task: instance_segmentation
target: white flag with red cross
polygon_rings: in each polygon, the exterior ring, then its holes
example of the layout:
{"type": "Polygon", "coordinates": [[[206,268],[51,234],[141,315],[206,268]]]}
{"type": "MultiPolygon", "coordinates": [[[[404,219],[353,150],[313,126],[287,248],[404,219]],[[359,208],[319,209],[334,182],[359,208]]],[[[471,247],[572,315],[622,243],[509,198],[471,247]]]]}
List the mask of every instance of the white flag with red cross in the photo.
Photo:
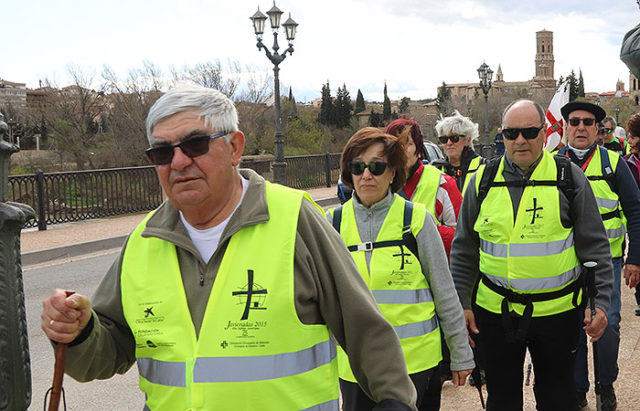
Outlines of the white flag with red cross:
{"type": "Polygon", "coordinates": [[[545,149],[548,151],[553,151],[562,140],[564,120],[562,119],[561,109],[565,104],[569,102],[569,81],[564,81],[558,88],[556,93],[550,103],[546,115],[546,132],[545,149]]]}

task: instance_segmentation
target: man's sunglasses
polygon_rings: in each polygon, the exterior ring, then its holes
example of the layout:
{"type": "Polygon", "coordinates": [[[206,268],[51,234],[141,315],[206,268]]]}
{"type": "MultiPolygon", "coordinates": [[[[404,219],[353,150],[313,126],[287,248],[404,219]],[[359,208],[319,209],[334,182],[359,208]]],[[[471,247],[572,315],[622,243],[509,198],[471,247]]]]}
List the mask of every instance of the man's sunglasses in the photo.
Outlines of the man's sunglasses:
{"type": "Polygon", "coordinates": [[[507,128],[503,129],[503,135],[505,139],[510,140],[516,140],[521,133],[524,138],[528,140],[535,139],[538,135],[541,130],[542,130],[543,126],[539,127],[515,128],[507,128]]]}
{"type": "Polygon", "coordinates": [[[595,123],[595,119],[593,118],[582,118],[575,117],[567,119],[570,125],[575,127],[579,125],[581,121],[586,126],[591,126],[595,123]]]}
{"type": "Polygon", "coordinates": [[[452,143],[457,143],[460,139],[466,137],[463,135],[452,135],[450,136],[439,136],[438,139],[439,140],[441,144],[446,144],[448,140],[451,140],[452,143]]]}
{"type": "Polygon", "coordinates": [[[175,147],[179,147],[184,154],[191,158],[197,157],[206,154],[209,150],[209,141],[213,139],[225,136],[230,133],[223,131],[210,135],[190,138],[177,144],[159,146],[146,149],[145,152],[150,160],[155,165],[163,165],[171,163],[174,156],[175,147]]]}
{"type": "Polygon", "coordinates": [[[368,168],[371,174],[375,176],[381,176],[385,171],[388,163],[380,161],[376,161],[366,164],[361,161],[351,161],[350,166],[350,171],[352,175],[360,175],[364,173],[364,170],[368,168]]]}
{"type": "Polygon", "coordinates": [[[598,134],[609,134],[613,131],[611,130],[613,129],[609,128],[598,129],[598,134]]]}

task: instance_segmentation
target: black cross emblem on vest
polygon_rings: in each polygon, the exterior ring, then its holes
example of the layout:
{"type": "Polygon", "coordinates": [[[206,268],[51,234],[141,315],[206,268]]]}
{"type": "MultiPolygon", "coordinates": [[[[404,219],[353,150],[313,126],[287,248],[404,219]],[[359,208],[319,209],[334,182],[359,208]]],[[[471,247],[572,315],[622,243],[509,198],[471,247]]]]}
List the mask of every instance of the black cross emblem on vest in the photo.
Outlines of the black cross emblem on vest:
{"type": "Polygon", "coordinates": [[[267,308],[257,306],[257,303],[252,308],[251,303],[252,296],[256,294],[267,294],[267,289],[253,290],[254,282],[253,280],[254,274],[253,270],[248,270],[248,276],[247,291],[236,291],[232,292],[232,296],[246,295],[246,302],[244,311],[241,320],[245,320],[248,319],[249,310],[254,309],[261,309],[263,310],[267,308]]]}
{"type": "Polygon", "coordinates": [[[532,212],[532,217],[531,224],[534,224],[537,216],[537,211],[542,210],[543,210],[543,207],[537,207],[537,198],[533,198],[533,208],[525,210],[527,212],[532,212]]]}
{"type": "MultiPolygon", "coordinates": [[[[401,270],[404,269],[405,260],[404,257],[407,256],[407,257],[411,255],[410,253],[405,253],[404,251],[404,247],[401,245],[399,245],[400,249],[400,253],[398,254],[393,254],[393,257],[397,257],[400,256],[401,258],[401,264],[400,268],[401,270]]],[[[409,264],[411,264],[407,261],[406,263],[409,264]]]]}

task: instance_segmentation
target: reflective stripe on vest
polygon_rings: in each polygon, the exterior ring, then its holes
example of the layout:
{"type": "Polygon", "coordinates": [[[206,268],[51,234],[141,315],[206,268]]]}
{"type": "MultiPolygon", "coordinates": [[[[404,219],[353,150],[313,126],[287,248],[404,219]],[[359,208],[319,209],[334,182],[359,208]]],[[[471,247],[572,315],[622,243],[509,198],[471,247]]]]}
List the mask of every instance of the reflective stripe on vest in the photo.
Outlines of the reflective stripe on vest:
{"type": "Polygon", "coordinates": [[[470,162],[467,171],[464,176],[464,180],[463,185],[461,192],[462,193],[463,197],[466,190],[470,180],[471,176],[473,176],[477,171],[481,164],[481,161],[482,157],[478,156],[479,157],[474,157],[470,162]]]}
{"type": "MultiPolygon", "coordinates": [[[[604,226],[610,243],[611,253],[613,258],[622,257],[622,247],[626,231],[626,220],[620,206],[618,194],[613,191],[606,179],[588,179],[596,199],[600,214],[603,215],[619,210],[619,216],[614,216],[603,221],[604,226]]],[[[597,146],[593,155],[585,171],[586,177],[603,177],[602,165],[602,156],[607,154],[612,172],[615,174],[620,157],[617,153],[606,150],[604,147],[597,146]]]]}
{"type": "Polygon", "coordinates": [[[509,279],[482,273],[485,275],[494,283],[506,288],[516,289],[524,292],[529,291],[543,289],[552,289],[561,288],[578,278],[581,272],[581,267],[576,267],[558,276],[546,277],[540,277],[533,279],[509,279]]]}
{"type": "MultiPolygon", "coordinates": [[[[422,270],[420,262],[414,254],[404,246],[396,245],[388,247],[374,247],[361,251],[356,250],[351,253],[362,276],[369,287],[382,313],[394,328],[400,339],[409,373],[413,374],[436,366],[441,359],[440,332],[432,294],[422,270]],[[365,253],[371,253],[370,270],[367,265],[365,253]]],[[[402,239],[402,231],[405,200],[396,194],[375,241],[380,242],[402,239]]],[[[342,205],[342,217],[339,231],[348,246],[362,243],[359,233],[353,207],[353,200],[342,205]]],[[[426,210],[423,204],[414,203],[411,224],[411,230],[415,237],[422,228],[426,215],[426,210]]],[[[355,381],[345,354],[340,348],[338,354],[340,377],[348,381],[355,381]]]]}
{"type": "Polygon", "coordinates": [[[371,290],[374,298],[378,304],[414,304],[433,301],[433,297],[429,288],[413,290],[371,290]]]}
{"type": "Polygon", "coordinates": [[[296,352],[279,354],[268,356],[240,357],[228,357],[196,358],[193,377],[194,382],[210,383],[227,382],[255,381],[281,378],[304,373],[331,362],[336,356],[335,345],[327,340],[306,349],[296,352]]]}
{"type": "MultiPolygon", "coordinates": [[[[580,272],[580,264],[575,252],[573,228],[564,228],[560,219],[559,188],[555,185],[534,185],[525,186],[515,217],[508,188],[504,186],[491,186],[481,206],[474,227],[480,238],[480,271],[492,283],[517,293],[532,294],[550,292],[563,288],[577,279],[580,272]]],[[[574,308],[571,294],[549,300],[533,302],[533,317],[557,314],[574,308]]],[[[478,286],[476,301],[478,305],[494,313],[501,313],[503,297],[482,282],[478,286]]],[[[543,156],[530,177],[532,181],[552,181],[557,179],[556,163],[551,154],[543,151],[543,156]]],[[[520,315],[524,312],[524,304],[509,301],[508,309],[520,315]]],[[[500,162],[495,178],[495,182],[503,182],[504,158],[500,162]]],[[[479,187],[485,168],[481,168],[476,179],[476,193],[479,187]]]]}
{"type": "Polygon", "coordinates": [[[543,243],[511,244],[497,244],[487,240],[481,239],[480,246],[482,251],[492,256],[506,258],[510,252],[511,257],[525,257],[548,256],[559,254],[575,246],[572,231],[569,236],[565,239],[543,243]]]}
{"type": "Polygon", "coordinates": [[[243,227],[229,239],[207,303],[200,331],[197,337],[191,318],[182,281],[175,245],[155,237],[141,237],[148,216],[130,236],[123,256],[121,279],[123,312],[135,339],[141,390],[146,393],[146,407],[152,410],[162,409],[221,410],[256,409],[274,411],[285,409],[337,410],[339,393],[336,355],[326,324],[308,325],[301,323],[295,309],[293,275],[293,265],[300,205],[307,194],[266,182],[266,198],[269,211],[269,221],[243,227]]]}

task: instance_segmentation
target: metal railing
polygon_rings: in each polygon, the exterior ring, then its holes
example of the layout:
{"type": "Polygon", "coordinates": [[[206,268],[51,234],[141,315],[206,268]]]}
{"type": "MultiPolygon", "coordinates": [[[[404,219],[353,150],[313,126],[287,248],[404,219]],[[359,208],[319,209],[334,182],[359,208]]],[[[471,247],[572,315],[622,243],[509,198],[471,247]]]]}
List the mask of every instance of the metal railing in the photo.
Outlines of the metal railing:
{"type": "MultiPolygon", "coordinates": [[[[138,167],[69,172],[44,173],[39,171],[34,174],[9,176],[8,196],[10,201],[27,204],[36,209],[36,219],[27,221],[25,227],[36,227],[40,230],[46,230],[47,225],[63,223],[153,210],[163,202],[162,190],[153,166],[138,167]]],[[[286,157],[287,167],[287,185],[294,188],[305,189],[334,184],[338,180],[340,154],[328,154],[286,157]]],[[[255,164],[246,165],[257,170],[255,164]]]]}

